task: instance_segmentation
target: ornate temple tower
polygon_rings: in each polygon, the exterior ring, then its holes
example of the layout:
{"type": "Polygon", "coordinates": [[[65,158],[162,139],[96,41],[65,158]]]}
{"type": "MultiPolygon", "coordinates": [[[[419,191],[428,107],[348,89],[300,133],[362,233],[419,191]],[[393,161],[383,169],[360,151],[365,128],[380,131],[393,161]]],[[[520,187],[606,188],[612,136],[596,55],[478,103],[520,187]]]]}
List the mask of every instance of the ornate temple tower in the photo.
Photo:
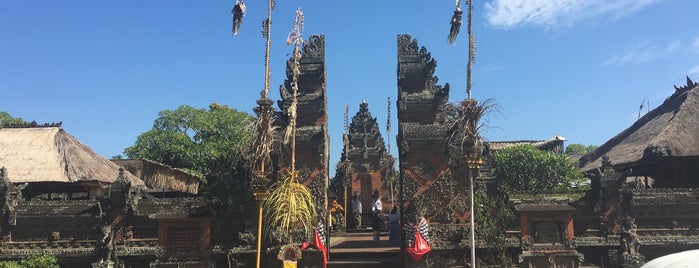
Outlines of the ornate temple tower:
{"type": "Polygon", "coordinates": [[[436,66],[436,62],[424,47],[419,48],[416,40],[412,39],[410,35],[398,35],[398,101],[397,99],[399,125],[397,141],[400,158],[400,183],[405,214],[408,218],[416,212],[424,215],[432,223],[463,223],[468,209],[460,204],[467,204],[468,195],[459,194],[456,190],[447,152],[447,134],[449,129],[444,110],[447,104],[450,85],[441,86],[437,85],[437,77],[433,76],[436,66]],[[453,200],[456,198],[467,198],[463,200],[453,200]]]}
{"type": "Polygon", "coordinates": [[[390,168],[389,161],[392,161],[392,157],[387,154],[385,143],[381,135],[377,120],[369,111],[367,103],[363,101],[360,105],[360,110],[353,116],[349,126],[347,151],[343,151],[341,162],[348,159],[350,163],[350,171],[348,177],[348,195],[353,196],[355,192],[361,197],[362,205],[364,212],[369,212],[372,204],[372,197],[377,191],[384,204],[384,210],[390,209],[392,205],[391,201],[390,182],[386,176],[392,174],[385,169],[390,168]]]}
{"type": "MultiPolygon", "coordinates": [[[[329,141],[327,126],[326,70],[325,65],[325,42],[324,35],[312,35],[303,45],[300,62],[298,82],[296,134],[296,168],[299,172],[301,182],[310,188],[318,203],[319,207],[326,207],[327,194],[329,141]]],[[[281,112],[279,116],[284,127],[289,125],[288,109],[291,105],[293,96],[292,83],[293,58],[287,61],[286,74],[287,78],[280,88],[281,99],[278,103],[281,112]]],[[[290,159],[289,147],[285,147],[281,156],[281,166],[288,166],[290,159]]]]}

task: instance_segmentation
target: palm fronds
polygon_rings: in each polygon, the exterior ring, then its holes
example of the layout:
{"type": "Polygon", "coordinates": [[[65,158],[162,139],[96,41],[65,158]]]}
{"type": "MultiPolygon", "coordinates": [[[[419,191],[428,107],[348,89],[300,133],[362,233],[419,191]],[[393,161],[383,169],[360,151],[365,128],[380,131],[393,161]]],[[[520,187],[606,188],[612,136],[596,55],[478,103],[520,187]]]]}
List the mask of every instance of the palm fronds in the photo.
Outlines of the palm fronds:
{"type": "MultiPolygon", "coordinates": [[[[270,194],[263,204],[265,210],[266,226],[277,227],[285,238],[291,240],[290,232],[297,230],[302,230],[307,238],[311,236],[314,224],[317,220],[314,198],[309,189],[298,181],[298,172],[293,170],[283,176],[282,180],[275,182],[270,189],[270,194]]],[[[268,227],[265,231],[265,237],[269,237],[273,229],[268,227]]]]}
{"type": "Polygon", "coordinates": [[[458,146],[462,151],[464,147],[479,146],[482,142],[480,134],[481,129],[486,125],[485,119],[487,114],[499,110],[497,103],[495,103],[493,99],[487,99],[479,103],[477,100],[471,99],[467,99],[458,104],[460,105],[455,107],[456,111],[451,111],[456,114],[449,130],[448,144],[452,146],[458,146]]]}

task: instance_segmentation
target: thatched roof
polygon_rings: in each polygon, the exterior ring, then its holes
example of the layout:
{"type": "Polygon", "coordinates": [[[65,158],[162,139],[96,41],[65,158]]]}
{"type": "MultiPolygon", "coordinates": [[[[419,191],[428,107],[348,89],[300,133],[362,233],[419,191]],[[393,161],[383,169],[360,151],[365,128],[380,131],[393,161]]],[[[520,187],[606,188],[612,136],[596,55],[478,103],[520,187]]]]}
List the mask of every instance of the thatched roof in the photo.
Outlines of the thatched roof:
{"type": "Polygon", "coordinates": [[[642,162],[655,162],[662,159],[685,157],[699,157],[699,84],[693,82],[688,78],[687,86],[676,88],[676,92],[668,98],[662,104],[639,119],[632,125],[589,154],[580,159],[580,166],[583,171],[587,171],[601,167],[602,163],[602,157],[606,155],[615,167],[627,167],[636,165],[642,162]]]}
{"type": "MultiPolygon", "coordinates": [[[[120,167],[99,155],[59,127],[27,127],[25,128],[0,128],[0,167],[5,167],[10,181],[14,183],[55,182],[69,183],[74,182],[93,182],[112,183],[117,179],[120,167]]],[[[124,172],[133,185],[143,185],[142,181],[132,174],[124,172]]]]}
{"type": "Polygon", "coordinates": [[[194,194],[197,194],[199,183],[202,179],[198,176],[181,169],[171,167],[154,161],[143,159],[137,160],[111,160],[116,164],[123,167],[141,179],[150,187],[194,194]]]}
{"type": "Polygon", "coordinates": [[[566,139],[563,137],[558,135],[554,135],[553,137],[547,140],[531,140],[509,141],[494,141],[488,142],[491,150],[495,151],[515,146],[524,145],[530,145],[543,150],[553,147],[562,143],[566,139]]]}

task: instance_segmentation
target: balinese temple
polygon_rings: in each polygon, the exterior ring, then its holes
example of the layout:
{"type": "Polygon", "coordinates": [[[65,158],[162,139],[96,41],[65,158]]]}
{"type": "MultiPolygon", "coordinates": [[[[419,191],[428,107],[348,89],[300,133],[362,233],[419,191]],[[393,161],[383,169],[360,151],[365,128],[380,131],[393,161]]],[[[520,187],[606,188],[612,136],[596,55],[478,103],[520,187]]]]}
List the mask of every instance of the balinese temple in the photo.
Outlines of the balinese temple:
{"type": "MultiPolygon", "coordinates": [[[[503,242],[496,245],[484,233],[490,218],[476,218],[475,247],[479,267],[612,267],[637,268],[663,256],[699,248],[699,90],[699,85],[689,79],[659,106],[591,153],[581,158],[579,163],[590,182],[589,189],[560,193],[503,193],[493,177],[489,158],[494,151],[521,144],[528,144],[555,153],[562,153],[565,139],[559,136],[539,141],[486,142],[482,151],[483,165],[474,173],[469,171],[449,142],[453,105],[448,102],[449,85],[437,85],[436,60],[409,35],[398,35],[397,57],[399,174],[395,199],[401,210],[402,223],[415,222],[417,216],[424,216],[429,224],[429,242],[432,250],[418,263],[407,257],[400,260],[404,267],[466,267],[470,265],[470,239],[469,174],[475,174],[474,187],[480,197],[500,198],[514,215],[511,221],[497,226],[503,242]],[[505,253],[503,258],[491,258],[497,246],[505,253]]],[[[32,125],[0,128],[0,260],[18,260],[34,254],[48,254],[56,256],[61,267],[203,268],[222,267],[254,267],[256,253],[254,235],[217,217],[217,210],[198,191],[200,179],[195,175],[148,160],[110,161],[101,157],[56,124],[32,125]]],[[[314,35],[303,46],[300,69],[296,145],[296,165],[303,183],[309,186],[320,206],[326,205],[328,176],[328,140],[324,36],[314,35]]],[[[389,205],[391,180],[387,174],[393,160],[387,153],[375,118],[369,113],[368,104],[362,102],[347,131],[347,145],[335,181],[362,196],[366,212],[370,208],[369,197],[377,191],[384,202],[389,205]]],[[[284,129],[290,122],[286,112],[291,105],[292,63],[287,61],[287,79],[280,89],[282,99],[279,103],[279,128],[284,129]]],[[[272,172],[277,175],[290,160],[289,147],[274,150],[272,172]]],[[[321,267],[321,250],[304,250],[299,267],[321,267]]],[[[279,267],[275,249],[263,249],[262,267],[279,267]]]]}
{"type": "MultiPolygon", "coordinates": [[[[392,157],[387,153],[386,146],[382,137],[376,118],[372,116],[365,101],[361,102],[358,112],[352,117],[347,136],[348,143],[345,152],[344,150],[341,158],[341,162],[348,161],[350,164],[348,175],[345,179],[348,183],[347,194],[349,199],[348,206],[350,206],[352,199],[356,195],[360,198],[362,205],[364,214],[362,226],[370,226],[371,217],[369,217],[374,196],[378,194],[382,201],[384,210],[390,210],[392,203],[391,197],[397,198],[397,193],[393,195],[391,192],[390,177],[393,173],[388,170],[392,167],[389,162],[392,161],[392,157]]],[[[348,215],[350,219],[354,219],[354,215],[348,215]]],[[[397,185],[394,185],[394,190],[397,190],[397,185]]]]}
{"type": "MultiPolygon", "coordinates": [[[[320,208],[326,206],[329,168],[329,144],[326,86],[325,51],[325,35],[312,35],[303,45],[301,53],[298,82],[297,104],[295,164],[296,168],[299,173],[302,183],[309,187],[316,198],[320,208]]],[[[280,88],[281,99],[278,103],[281,112],[279,112],[283,129],[289,126],[290,120],[287,112],[292,103],[293,95],[292,85],[293,81],[292,69],[293,65],[293,58],[287,60],[286,79],[284,83],[280,88]]],[[[287,147],[283,152],[278,163],[282,166],[290,166],[290,148],[287,147]]]]}

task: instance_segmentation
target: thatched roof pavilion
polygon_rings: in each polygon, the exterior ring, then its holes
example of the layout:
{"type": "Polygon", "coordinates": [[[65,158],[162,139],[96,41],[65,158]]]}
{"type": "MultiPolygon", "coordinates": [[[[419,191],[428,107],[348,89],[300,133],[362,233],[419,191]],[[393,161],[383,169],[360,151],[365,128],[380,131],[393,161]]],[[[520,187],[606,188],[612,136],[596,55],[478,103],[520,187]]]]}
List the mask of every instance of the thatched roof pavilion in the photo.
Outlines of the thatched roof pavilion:
{"type": "MultiPolygon", "coordinates": [[[[680,184],[688,182],[693,177],[699,176],[699,122],[699,84],[694,82],[687,78],[687,85],[680,87],[675,86],[676,92],[665,100],[663,104],[644,115],[628,128],[612,138],[596,150],[580,159],[580,166],[583,171],[589,171],[601,167],[603,156],[607,156],[616,170],[629,171],[633,175],[651,176],[666,187],[676,187],[680,184]]],[[[699,186],[699,182],[695,182],[693,186],[699,186]]]]}
{"type": "Polygon", "coordinates": [[[124,168],[141,179],[150,187],[155,188],[154,190],[164,190],[180,192],[192,194],[197,194],[200,181],[202,180],[199,176],[178,168],[174,168],[164,164],[150,160],[144,159],[136,159],[132,160],[111,160],[111,161],[124,168]]]}
{"type": "MultiPolygon", "coordinates": [[[[81,185],[88,188],[99,188],[99,184],[105,183],[109,184],[115,181],[119,174],[120,167],[96,153],[90,148],[65,131],[59,126],[50,126],[48,127],[22,127],[16,128],[10,127],[0,128],[0,167],[5,167],[8,179],[15,184],[24,183],[42,183],[46,185],[81,185]]],[[[144,185],[143,181],[130,173],[124,172],[133,186],[144,185]]]]}

